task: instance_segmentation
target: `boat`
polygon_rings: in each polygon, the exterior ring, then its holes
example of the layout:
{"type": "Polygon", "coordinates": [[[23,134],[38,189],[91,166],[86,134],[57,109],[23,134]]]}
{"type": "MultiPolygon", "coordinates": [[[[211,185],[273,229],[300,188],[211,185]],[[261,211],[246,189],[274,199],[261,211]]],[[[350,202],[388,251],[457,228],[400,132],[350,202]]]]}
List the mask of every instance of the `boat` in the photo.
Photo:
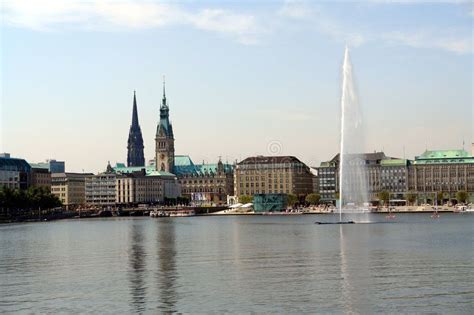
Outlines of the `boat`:
{"type": "Polygon", "coordinates": [[[154,211],[150,211],[149,216],[152,217],[168,217],[171,215],[165,211],[152,210],[154,211]]]}
{"type": "Polygon", "coordinates": [[[181,209],[183,210],[179,210],[169,211],[169,217],[186,217],[195,216],[195,212],[193,209],[187,210],[189,209],[181,209]]]}
{"type": "Polygon", "coordinates": [[[355,224],[355,221],[348,221],[332,222],[324,222],[316,221],[315,224],[322,225],[331,225],[335,224],[333,225],[340,224],[355,224]]]}

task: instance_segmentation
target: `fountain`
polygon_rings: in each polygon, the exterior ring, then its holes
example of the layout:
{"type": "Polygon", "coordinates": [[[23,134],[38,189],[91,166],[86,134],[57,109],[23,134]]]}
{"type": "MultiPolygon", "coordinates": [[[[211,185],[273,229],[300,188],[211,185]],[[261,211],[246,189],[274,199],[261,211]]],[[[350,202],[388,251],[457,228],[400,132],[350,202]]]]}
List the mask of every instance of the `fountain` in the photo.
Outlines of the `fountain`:
{"type": "Polygon", "coordinates": [[[368,188],[365,169],[365,161],[361,153],[365,151],[364,133],[362,117],[362,112],[354,82],[352,67],[349,57],[349,51],[346,45],[342,70],[341,122],[340,156],[339,173],[339,221],[342,222],[342,217],[343,213],[358,213],[367,206],[368,200],[368,188]]]}
{"type": "MultiPolygon", "coordinates": [[[[366,169],[364,156],[360,153],[365,151],[364,133],[361,108],[359,103],[354,81],[349,55],[348,47],[346,45],[342,70],[341,122],[340,154],[339,171],[339,221],[335,224],[350,224],[355,223],[354,218],[350,218],[350,220],[343,221],[343,212],[347,217],[352,214],[367,213],[366,209],[368,204],[368,187],[365,169],[366,169]]],[[[315,222],[318,224],[334,224],[334,222],[315,222]]],[[[361,216],[357,215],[358,222],[361,222],[361,216]]],[[[366,216],[363,221],[368,221],[366,216]]]]}

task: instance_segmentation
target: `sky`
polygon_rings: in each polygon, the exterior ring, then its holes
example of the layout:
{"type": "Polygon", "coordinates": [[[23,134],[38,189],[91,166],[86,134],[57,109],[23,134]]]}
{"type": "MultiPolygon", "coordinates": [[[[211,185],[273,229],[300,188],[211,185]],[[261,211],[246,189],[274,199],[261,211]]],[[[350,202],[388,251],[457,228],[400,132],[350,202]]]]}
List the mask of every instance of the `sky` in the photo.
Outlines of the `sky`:
{"type": "Polygon", "coordinates": [[[349,48],[366,131],[364,152],[383,151],[389,156],[413,158],[427,149],[461,149],[464,143],[469,152],[474,138],[473,64],[474,40],[473,29],[474,9],[471,1],[372,0],[368,1],[176,1],[45,0],[39,1],[1,0],[0,58],[1,62],[0,150],[34,163],[53,158],[66,161],[66,171],[103,171],[108,163],[126,162],[128,134],[131,122],[133,91],[137,92],[138,114],[144,140],[146,161],[154,157],[154,142],[162,93],[162,76],[166,75],[166,91],[175,137],[176,154],[189,154],[195,163],[238,160],[254,155],[294,155],[312,167],[331,158],[339,151],[340,125],[341,72],[345,45],[349,48]]]}

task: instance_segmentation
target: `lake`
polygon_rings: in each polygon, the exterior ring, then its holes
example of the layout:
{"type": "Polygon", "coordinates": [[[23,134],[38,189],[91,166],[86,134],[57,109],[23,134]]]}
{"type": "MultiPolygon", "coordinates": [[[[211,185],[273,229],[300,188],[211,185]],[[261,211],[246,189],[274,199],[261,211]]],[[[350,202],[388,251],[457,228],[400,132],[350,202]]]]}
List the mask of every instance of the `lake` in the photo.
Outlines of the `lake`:
{"type": "Polygon", "coordinates": [[[391,224],[383,215],[372,215],[370,220],[381,223],[340,225],[315,225],[314,221],[327,221],[336,218],[330,215],[257,216],[220,216],[173,218],[159,218],[137,217],[90,219],[0,225],[0,312],[49,313],[99,313],[103,314],[172,312],[193,313],[250,313],[413,313],[474,314],[474,214],[442,214],[439,219],[432,219],[429,214],[399,214],[391,224]]]}

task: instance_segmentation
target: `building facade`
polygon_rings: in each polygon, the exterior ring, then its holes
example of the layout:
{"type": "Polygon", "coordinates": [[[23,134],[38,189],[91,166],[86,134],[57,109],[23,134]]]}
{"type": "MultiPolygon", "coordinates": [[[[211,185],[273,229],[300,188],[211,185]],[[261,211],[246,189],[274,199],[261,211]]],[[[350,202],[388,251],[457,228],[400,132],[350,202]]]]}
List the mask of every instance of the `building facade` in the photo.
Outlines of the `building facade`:
{"type": "Polygon", "coordinates": [[[93,176],[93,173],[52,173],[51,176],[51,193],[57,196],[63,204],[68,209],[72,209],[84,205],[86,200],[85,197],[85,182],[87,177],[93,176]]]}
{"type": "Polygon", "coordinates": [[[247,158],[237,164],[235,169],[234,182],[234,190],[236,196],[260,194],[293,194],[299,196],[304,196],[313,192],[313,179],[314,175],[310,171],[309,167],[295,157],[291,156],[256,156],[247,158]]]}
{"type": "MultiPolygon", "coordinates": [[[[378,200],[378,193],[394,183],[383,182],[381,178],[391,180],[390,176],[396,168],[398,172],[398,164],[387,162],[393,160],[400,160],[395,158],[386,156],[384,152],[373,152],[375,153],[352,154],[347,155],[348,165],[363,165],[363,168],[357,167],[358,172],[354,174],[349,173],[348,176],[363,176],[363,183],[368,187],[368,202],[378,200]],[[361,170],[362,174],[357,173],[361,170]]],[[[331,160],[326,162],[322,162],[318,169],[319,185],[319,189],[321,197],[321,202],[335,204],[339,197],[340,185],[340,155],[338,154],[331,160]]],[[[351,184],[357,185],[362,181],[350,180],[351,184]]],[[[350,190],[352,189],[356,190],[356,187],[345,187],[350,190]]]]}
{"type": "MultiPolygon", "coordinates": [[[[427,151],[411,160],[388,157],[382,152],[354,155],[353,158],[361,161],[366,166],[364,171],[369,190],[369,201],[378,202],[378,193],[384,191],[390,192],[390,200],[405,201],[408,193],[416,194],[418,204],[425,203],[433,204],[438,194],[442,193],[442,202],[455,202],[457,192],[464,191],[468,192],[470,202],[474,202],[474,157],[464,150],[440,150],[436,151],[427,151]]],[[[322,163],[318,169],[319,187],[322,202],[328,202],[335,203],[339,192],[339,154],[330,161],[322,163]]]]}
{"type": "Polygon", "coordinates": [[[189,156],[176,156],[174,168],[173,172],[177,175],[181,188],[182,195],[194,204],[211,204],[222,205],[227,203],[227,196],[233,194],[234,188],[234,181],[233,177],[234,171],[234,166],[228,163],[224,163],[219,159],[218,163],[212,164],[207,163],[199,164],[194,164],[189,156]]]}
{"type": "Polygon", "coordinates": [[[9,154],[3,154],[0,158],[0,187],[4,186],[13,189],[27,189],[31,182],[31,166],[23,159],[11,158],[9,154]]]}
{"type": "Polygon", "coordinates": [[[456,198],[457,191],[465,191],[468,193],[470,202],[474,202],[474,157],[464,150],[440,150],[436,151],[427,151],[416,157],[411,168],[410,166],[409,173],[408,190],[417,194],[418,203],[433,203],[438,193],[443,193],[442,203],[452,201],[456,198]]]}
{"type": "Polygon", "coordinates": [[[338,197],[339,187],[338,183],[339,179],[338,164],[338,160],[333,159],[333,160],[321,163],[320,167],[317,168],[318,172],[319,187],[320,201],[324,203],[335,203],[335,201],[338,197]]]}
{"type": "Polygon", "coordinates": [[[106,206],[111,206],[115,205],[116,201],[116,182],[117,176],[109,164],[106,171],[92,176],[86,177],[85,182],[85,201],[86,205],[103,207],[106,206]]]}
{"type": "Polygon", "coordinates": [[[381,161],[381,176],[380,180],[381,184],[380,190],[388,191],[391,195],[391,199],[398,200],[404,200],[408,189],[409,168],[411,165],[411,161],[404,159],[386,159],[381,161]]]}
{"type": "Polygon", "coordinates": [[[51,174],[49,170],[45,168],[41,168],[33,167],[31,169],[31,185],[37,187],[42,187],[47,188],[49,191],[51,187],[51,174]]]}
{"type": "Polygon", "coordinates": [[[118,164],[112,169],[116,174],[116,198],[115,202],[118,204],[137,204],[141,203],[154,204],[163,202],[166,199],[175,199],[181,196],[181,188],[175,175],[171,173],[155,170],[154,166],[138,167],[126,167],[122,164],[118,164]]]}
{"type": "Polygon", "coordinates": [[[133,104],[132,117],[132,122],[130,128],[127,148],[128,152],[127,157],[127,164],[129,167],[138,166],[145,166],[144,147],[142,134],[138,119],[138,111],[137,109],[136,94],[134,90],[133,104]]]}
{"type": "Polygon", "coordinates": [[[160,108],[160,119],[157,128],[155,142],[155,167],[157,171],[169,172],[169,173],[173,172],[174,166],[175,155],[174,144],[174,137],[172,125],[169,119],[169,108],[166,97],[165,90],[165,84],[163,81],[163,95],[162,102],[160,108]]]}

